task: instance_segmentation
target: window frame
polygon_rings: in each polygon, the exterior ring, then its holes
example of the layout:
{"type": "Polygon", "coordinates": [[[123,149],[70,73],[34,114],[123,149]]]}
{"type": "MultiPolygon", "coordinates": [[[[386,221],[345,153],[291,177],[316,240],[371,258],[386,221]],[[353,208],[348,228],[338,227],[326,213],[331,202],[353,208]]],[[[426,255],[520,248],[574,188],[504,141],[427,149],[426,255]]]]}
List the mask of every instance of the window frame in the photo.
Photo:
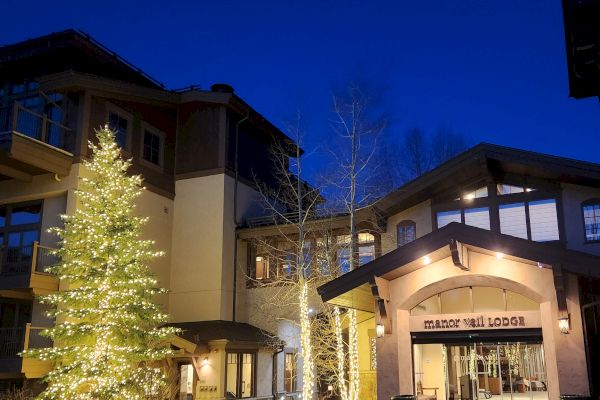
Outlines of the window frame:
{"type": "Polygon", "coordinates": [[[600,198],[591,198],[584,201],[580,203],[580,209],[582,220],[582,226],[583,232],[584,244],[591,244],[600,243],[600,237],[597,239],[588,240],[587,235],[585,215],[584,206],[598,206],[600,209],[600,198]]]}
{"type": "Polygon", "coordinates": [[[237,359],[236,366],[236,394],[235,392],[236,399],[243,399],[256,397],[257,387],[257,358],[258,351],[254,349],[250,350],[232,350],[234,349],[225,351],[225,372],[224,370],[225,379],[224,388],[225,394],[227,394],[228,382],[228,369],[229,365],[228,358],[230,354],[235,354],[237,359]],[[237,397],[240,395],[242,371],[243,367],[243,355],[248,354],[252,357],[252,383],[250,396],[245,397],[237,397]]]}
{"type": "MultiPolygon", "coordinates": [[[[415,221],[408,219],[406,219],[401,221],[396,224],[396,242],[397,248],[401,247],[415,240],[416,240],[417,236],[416,223],[415,221]],[[407,227],[412,227],[414,231],[414,236],[412,240],[403,242],[404,243],[400,244],[400,231],[399,233],[400,228],[409,228],[407,227]]],[[[404,236],[406,236],[405,233],[404,236]]]]}
{"type": "Polygon", "coordinates": [[[531,240],[531,223],[529,213],[529,203],[541,200],[554,200],[556,207],[557,223],[559,236],[557,240],[547,241],[543,243],[564,243],[566,237],[564,223],[562,205],[562,192],[560,187],[553,183],[544,181],[526,182],[516,182],[512,180],[491,180],[487,182],[488,188],[488,197],[464,199],[464,193],[469,193],[482,186],[481,182],[459,188],[455,193],[447,193],[437,198],[433,198],[431,206],[432,230],[440,229],[438,225],[438,213],[448,211],[460,211],[461,223],[465,225],[465,210],[479,208],[488,207],[490,220],[490,231],[500,233],[500,218],[499,211],[501,205],[523,202],[525,206],[527,234],[527,240],[531,240]],[[514,186],[520,186],[524,188],[523,192],[508,194],[497,194],[496,189],[499,184],[514,186]]]}
{"type": "Polygon", "coordinates": [[[106,113],[105,118],[106,124],[110,127],[110,114],[112,113],[116,114],[121,118],[127,120],[127,125],[125,145],[121,150],[128,156],[131,156],[132,143],[133,129],[133,123],[134,119],[132,114],[126,111],[120,107],[112,103],[108,102],[106,104],[106,113]]]}
{"type": "Polygon", "coordinates": [[[284,353],[284,391],[287,393],[295,393],[298,389],[298,372],[299,374],[298,362],[299,356],[297,351],[293,350],[286,350],[284,353]],[[287,375],[286,377],[287,369],[287,357],[290,356],[293,358],[293,374],[291,378],[291,382],[292,390],[288,392],[287,381],[287,375]]]}
{"type": "MultiPolygon", "coordinates": [[[[0,274],[2,274],[2,269],[8,267],[6,260],[9,252],[4,250],[8,248],[9,235],[14,234],[21,234],[31,231],[36,231],[38,235],[38,239],[37,242],[40,243],[42,232],[44,213],[44,203],[43,198],[39,200],[35,200],[17,203],[0,204],[0,207],[6,207],[6,213],[5,222],[4,226],[0,227],[0,237],[3,239],[0,242],[0,274]],[[39,205],[40,209],[40,216],[38,222],[15,225],[12,224],[12,215],[15,208],[30,206],[31,205],[39,205]]],[[[23,238],[21,235],[19,246],[19,248],[24,248],[23,243],[23,238]]],[[[29,268],[33,267],[29,264],[29,268]]]]}
{"type": "Polygon", "coordinates": [[[162,131],[157,128],[146,122],[142,122],[141,126],[141,130],[139,156],[139,161],[141,165],[151,168],[155,169],[161,172],[164,170],[164,162],[165,144],[166,134],[162,131]],[[153,135],[157,136],[159,139],[159,162],[160,163],[156,164],[144,158],[144,149],[145,143],[144,143],[146,131],[153,135]]]}

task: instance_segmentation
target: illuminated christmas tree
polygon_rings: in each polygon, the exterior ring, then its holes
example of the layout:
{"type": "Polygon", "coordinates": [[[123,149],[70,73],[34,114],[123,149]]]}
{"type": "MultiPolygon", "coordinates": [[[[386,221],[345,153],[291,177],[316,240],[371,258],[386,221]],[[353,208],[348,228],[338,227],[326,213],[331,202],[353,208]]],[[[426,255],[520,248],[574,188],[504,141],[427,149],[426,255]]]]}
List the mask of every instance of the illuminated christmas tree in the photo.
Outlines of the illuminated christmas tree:
{"type": "Polygon", "coordinates": [[[157,364],[171,353],[164,343],[177,332],[172,328],[160,327],[168,318],[153,301],[154,296],[165,291],[159,288],[147,264],[162,253],[152,250],[153,242],[139,239],[146,219],[135,214],[135,201],[143,191],[141,177],[126,175],[131,162],[122,159],[112,131],[106,128],[97,132],[98,145],[90,143],[92,159],[84,162],[87,177],[82,179],[78,192],[79,206],[73,215],[63,216],[65,227],[52,229],[61,239],[61,247],[55,253],[61,261],[50,270],[68,285],[68,289],[42,297],[41,302],[51,306],[50,316],[56,318],[56,325],[42,333],[54,340],[54,348],[27,351],[25,356],[54,361],[55,367],[46,378],[49,387],[40,395],[40,399],[65,400],[118,400],[140,399],[159,393],[164,377],[157,364]]]}

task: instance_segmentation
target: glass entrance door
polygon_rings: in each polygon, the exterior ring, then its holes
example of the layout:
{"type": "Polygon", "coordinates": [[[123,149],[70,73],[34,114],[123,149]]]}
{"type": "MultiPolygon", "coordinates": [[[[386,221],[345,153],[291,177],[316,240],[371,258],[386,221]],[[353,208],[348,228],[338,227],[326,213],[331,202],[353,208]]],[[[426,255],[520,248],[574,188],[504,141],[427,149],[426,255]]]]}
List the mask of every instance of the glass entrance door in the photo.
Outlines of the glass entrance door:
{"type": "Polygon", "coordinates": [[[548,400],[546,375],[544,359],[542,343],[513,342],[482,343],[414,344],[413,349],[415,380],[415,391],[419,398],[427,400],[473,400],[477,399],[516,400],[548,400]]]}

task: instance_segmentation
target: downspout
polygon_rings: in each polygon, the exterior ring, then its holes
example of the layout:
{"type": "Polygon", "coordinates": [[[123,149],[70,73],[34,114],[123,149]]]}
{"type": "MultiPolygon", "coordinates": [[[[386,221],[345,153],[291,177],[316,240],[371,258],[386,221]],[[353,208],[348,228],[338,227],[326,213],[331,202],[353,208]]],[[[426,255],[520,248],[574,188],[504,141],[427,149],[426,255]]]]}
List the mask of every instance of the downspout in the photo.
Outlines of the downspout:
{"type": "Polygon", "coordinates": [[[279,350],[273,353],[272,360],[272,392],[273,400],[279,400],[277,397],[277,391],[278,369],[277,356],[284,351],[284,346],[281,346],[279,350]]]}
{"type": "Polygon", "coordinates": [[[248,111],[247,115],[236,123],[235,140],[234,170],[235,177],[234,182],[233,215],[233,219],[235,232],[233,254],[233,298],[232,321],[236,323],[237,285],[237,248],[238,236],[237,229],[239,225],[237,218],[237,202],[238,192],[239,170],[238,166],[239,140],[239,126],[249,118],[250,111],[248,111]]]}

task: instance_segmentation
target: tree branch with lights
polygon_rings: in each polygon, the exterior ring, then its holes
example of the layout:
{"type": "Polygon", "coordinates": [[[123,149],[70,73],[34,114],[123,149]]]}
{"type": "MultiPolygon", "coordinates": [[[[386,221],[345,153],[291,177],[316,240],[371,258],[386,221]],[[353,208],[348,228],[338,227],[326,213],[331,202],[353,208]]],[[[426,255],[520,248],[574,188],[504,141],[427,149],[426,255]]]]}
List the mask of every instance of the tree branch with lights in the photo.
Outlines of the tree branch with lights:
{"type": "Polygon", "coordinates": [[[135,214],[135,202],[143,192],[141,176],[126,174],[132,161],[123,159],[114,138],[114,133],[106,127],[96,132],[98,144],[90,143],[91,159],[83,162],[86,176],[80,178],[80,187],[77,193],[79,205],[73,215],[63,215],[64,227],[50,230],[60,237],[62,246],[55,252],[60,261],[49,270],[59,277],[67,289],[41,297],[40,302],[50,306],[49,316],[56,319],[56,325],[41,333],[54,341],[54,348],[28,350],[24,355],[54,362],[54,368],[45,379],[49,386],[38,398],[46,400],[67,400],[142,399],[159,392],[165,378],[157,363],[169,356],[172,352],[165,344],[178,330],[161,326],[169,318],[153,300],[155,296],[163,293],[147,265],[162,253],[153,249],[153,241],[141,239],[142,230],[148,219],[135,214]]]}

